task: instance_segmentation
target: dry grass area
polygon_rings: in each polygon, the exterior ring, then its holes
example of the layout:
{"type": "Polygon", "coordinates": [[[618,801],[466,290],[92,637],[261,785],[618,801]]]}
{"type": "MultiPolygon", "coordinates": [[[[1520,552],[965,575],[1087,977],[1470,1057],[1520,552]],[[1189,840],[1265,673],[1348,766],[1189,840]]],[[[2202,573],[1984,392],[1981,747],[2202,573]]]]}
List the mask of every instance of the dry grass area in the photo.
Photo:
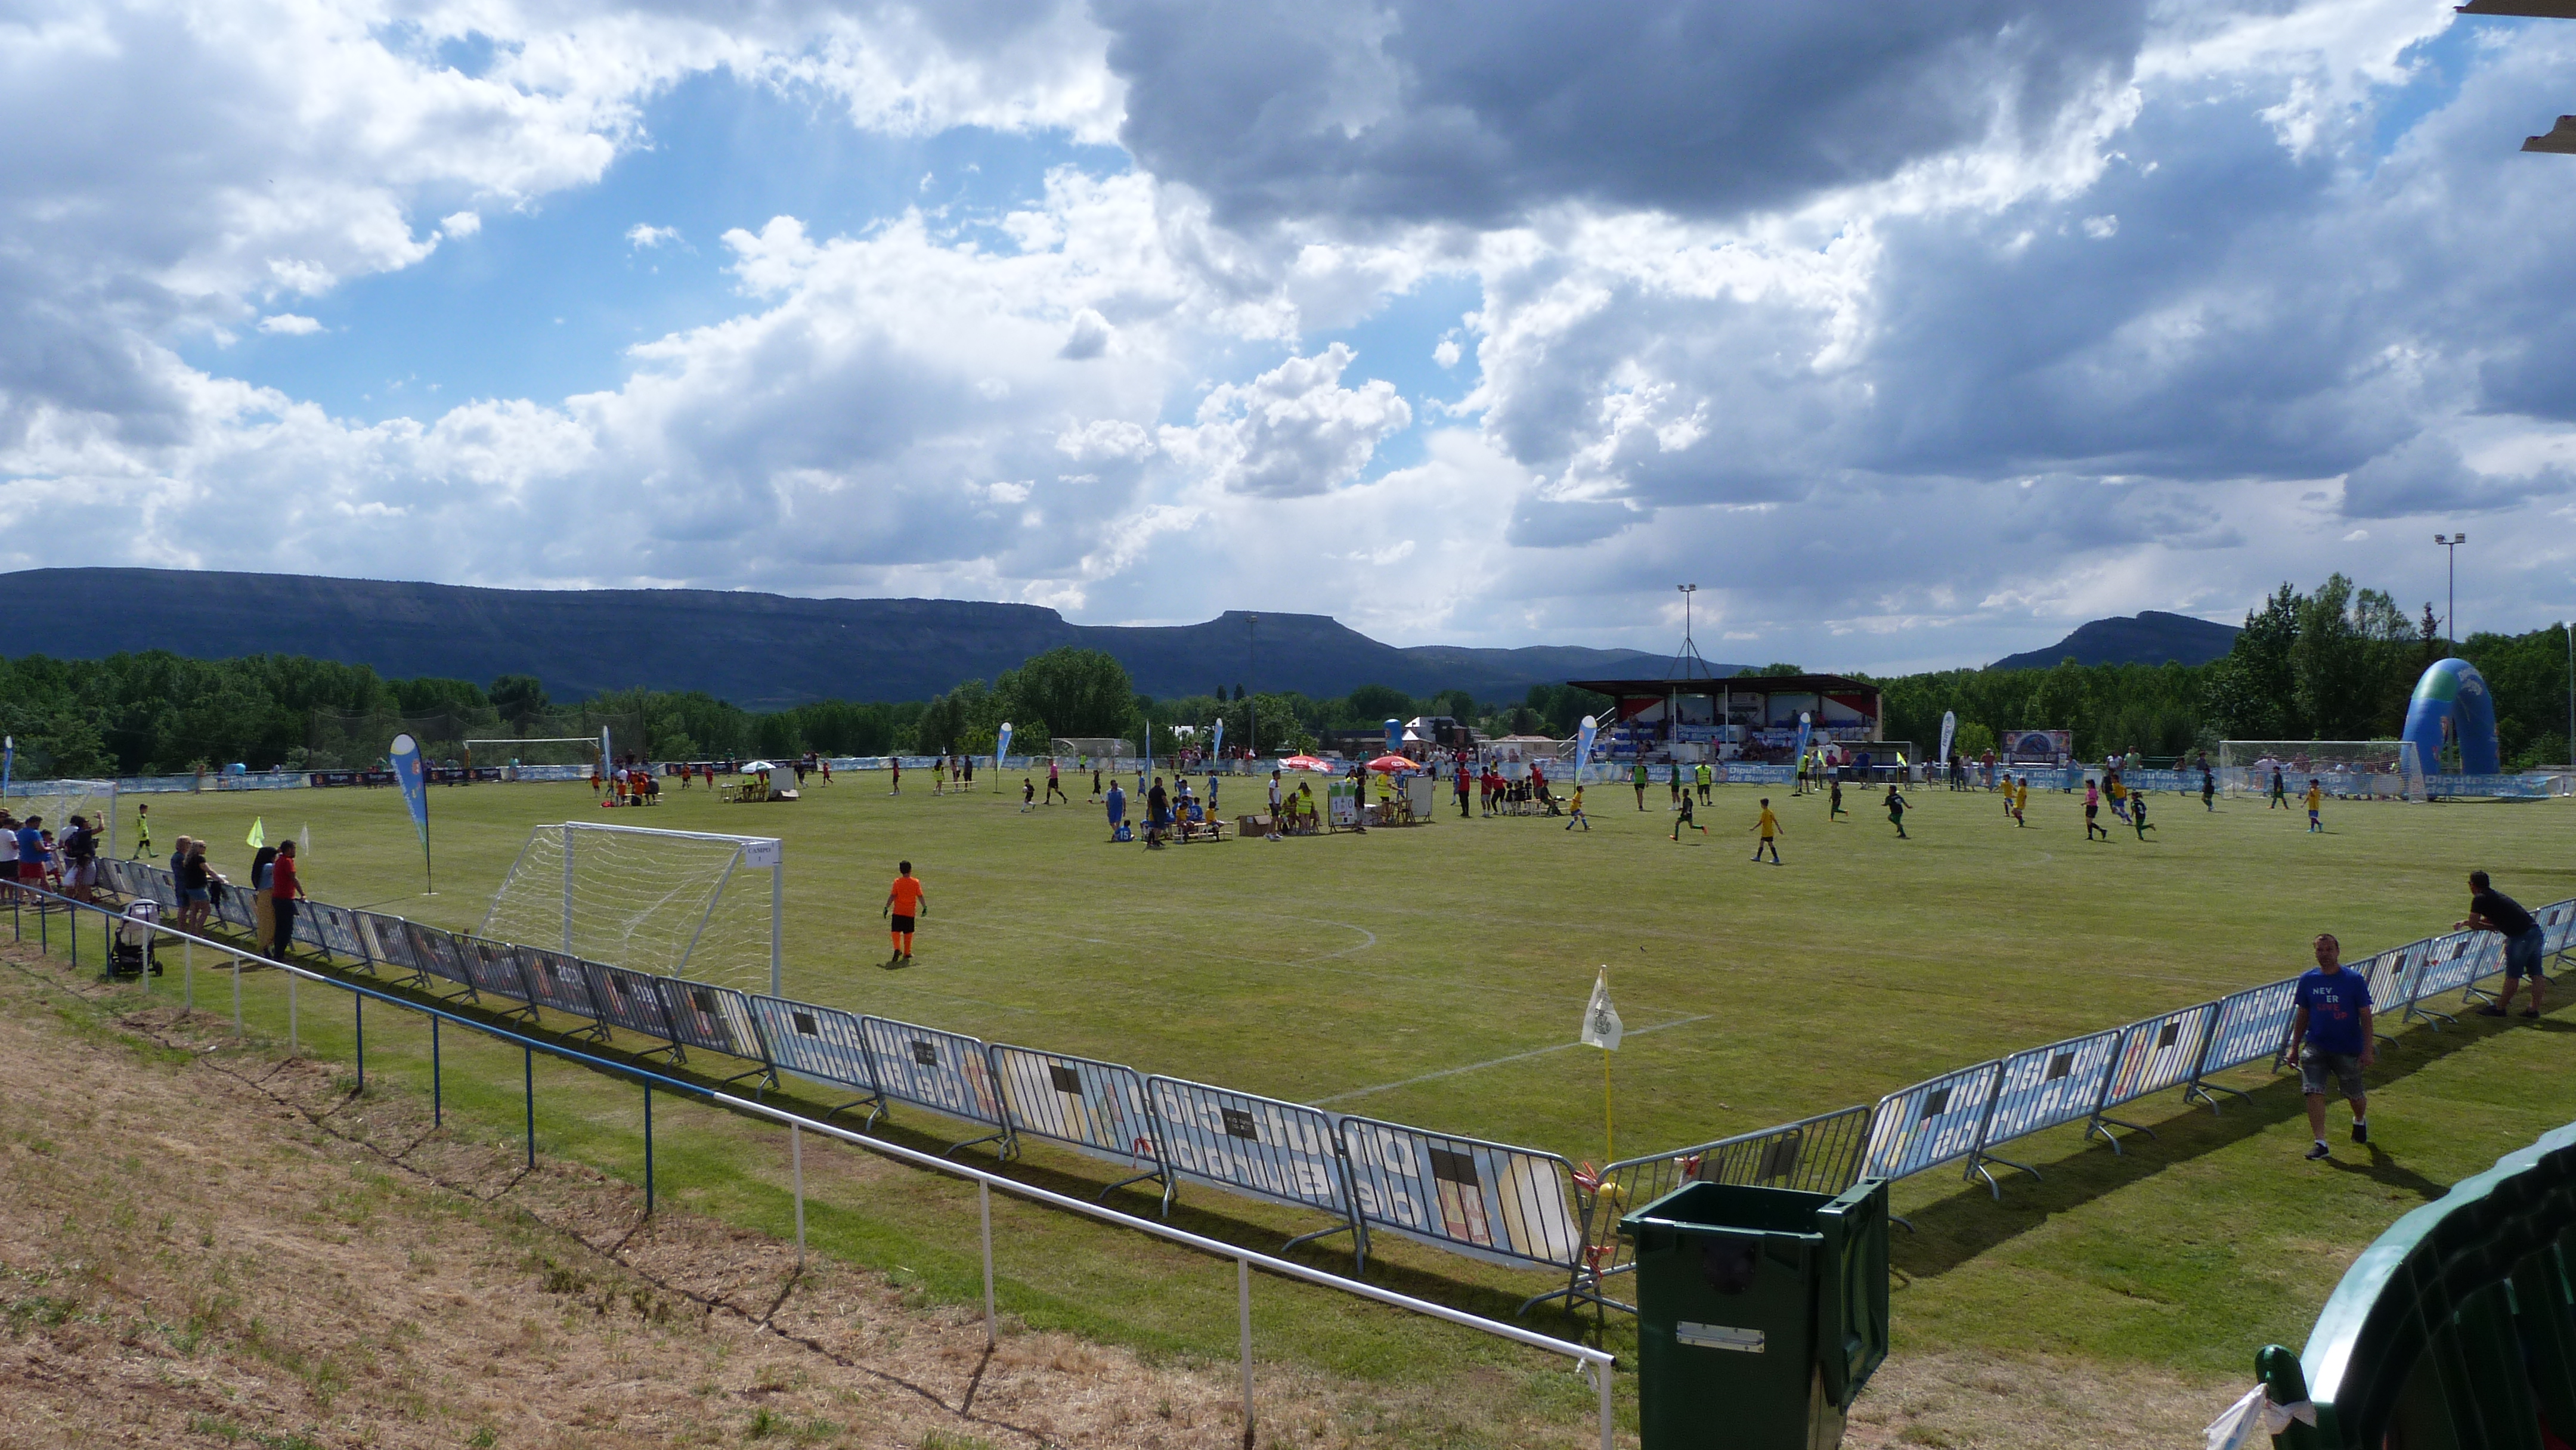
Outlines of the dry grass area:
{"type": "MultiPolygon", "coordinates": [[[[964,1450],[974,1446],[1239,1446],[1233,1365],[1176,1364],[1008,1324],[988,1355],[980,1316],[930,1304],[904,1278],[818,1260],[799,1270],[792,1246],[668,1210],[646,1220],[638,1190],[574,1163],[525,1164],[513,1147],[430,1130],[425,1103],[401,1093],[359,1095],[344,1071],[227,1038],[219,1020],[158,1009],[120,1016],[65,986],[58,965],[21,958],[0,963],[0,1446],[152,1445],[597,1447],[752,1443],[964,1450]]],[[[1866,1446],[2184,1445],[2227,1393],[2224,1387],[2118,1381],[2081,1366],[1919,1356],[1887,1366],[1855,1420],[1850,1443],[1866,1446]]],[[[1260,1366],[1261,1444],[1588,1444],[1581,1422],[1518,1404],[1502,1383],[1406,1389],[1341,1382],[1270,1363],[1260,1366]]]]}

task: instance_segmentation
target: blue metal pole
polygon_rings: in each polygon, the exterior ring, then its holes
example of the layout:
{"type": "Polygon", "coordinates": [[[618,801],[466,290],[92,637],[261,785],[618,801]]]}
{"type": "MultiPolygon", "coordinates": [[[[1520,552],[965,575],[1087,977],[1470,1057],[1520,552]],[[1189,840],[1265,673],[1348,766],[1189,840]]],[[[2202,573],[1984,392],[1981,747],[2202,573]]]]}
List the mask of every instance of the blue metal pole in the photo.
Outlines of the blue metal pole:
{"type": "Polygon", "coordinates": [[[443,1125],[443,1078],[440,1047],[440,1034],[441,1018],[432,1015],[433,1055],[433,1128],[443,1125]]]}
{"type": "Polygon", "coordinates": [[[535,1154],[533,1102],[533,1049],[523,1047],[523,1089],[525,1097],[525,1112],[527,1155],[527,1167],[533,1171],[535,1154]]]}
{"type": "Polygon", "coordinates": [[[655,1204],[655,1185],[652,1116],[653,1089],[648,1081],[644,1086],[644,1163],[648,1218],[653,1213],[655,1204]]]}
{"type": "Polygon", "coordinates": [[[355,1020],[357,1090],[362,1096],[365,1086],[363,1007],[365,997],[353,993],[353,1000],[355,1020]]]}

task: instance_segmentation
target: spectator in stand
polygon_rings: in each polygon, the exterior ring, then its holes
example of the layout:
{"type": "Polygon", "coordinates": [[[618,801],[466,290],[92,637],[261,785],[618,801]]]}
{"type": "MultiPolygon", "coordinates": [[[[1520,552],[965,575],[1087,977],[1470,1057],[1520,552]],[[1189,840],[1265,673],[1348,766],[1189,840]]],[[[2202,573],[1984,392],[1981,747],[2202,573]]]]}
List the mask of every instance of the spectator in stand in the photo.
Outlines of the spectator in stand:
{"type": "Polygon", "coordinates": [[[276,960],[284,961],[293,936],[293,926],[301,893],[296,867],[297,842],[289,840],[281,844],[271,865],[270,901],[274,926],[269,945],[269,955],[276,960]]]}
{"type": "Polygon", "coordinates": [[[2455,930],[2493,931],[2504,937],[2505,990],[2498,1001],[2476,1009],[2481,1016],[2507,1017],[2513,997],[2527,978],[2529,985],[2529,1005],[2521,1015],[2525,1018],[2537,1018],[2545,1008],[2545,929],[2519,903],[2493,889],[2487,872],[2473,871],[2468,879],[2472,893],[2469,916],[2456,924],[2455,930]]]}
{"type": "Polygon", "coordinates": [[[17,824],[13,816],[4,809],[0,809],[0,901],[11,901],[17,899],[18,855],[17,824]]]}

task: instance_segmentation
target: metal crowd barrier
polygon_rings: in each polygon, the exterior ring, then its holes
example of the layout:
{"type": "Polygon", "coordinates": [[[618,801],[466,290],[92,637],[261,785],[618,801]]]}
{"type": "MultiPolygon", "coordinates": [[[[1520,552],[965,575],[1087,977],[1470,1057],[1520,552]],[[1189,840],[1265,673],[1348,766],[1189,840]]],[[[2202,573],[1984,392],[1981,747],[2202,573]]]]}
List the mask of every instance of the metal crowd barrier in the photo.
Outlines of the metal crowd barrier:
{"type": "MultiPolygon", "coordinates": [[[[1599,1441],[1604,1450],[1613,1450],[1615,1429],[1611,1354],[1370,1285],[1364,1282],[1204,1237],[912,1149],[804,1115],[581,1050],[566,1043],[457,1013],[448,1002],[399,997],[370,984],[313,970],[291,961],[260,959],[286,976],[289,987],[290,1052],[294,1050],[295,984],[306,982],[350,992],[355,1016],[358,1087],[365,1087],[364,1005],[370,1001],[427,1017],[432,1024],[433,1120],[442,1114],[442,1075],[437,1037],[440,1026],[459,1026],[523,1049],[528,1163],[535,1162],[533,1058],[540,1054],[640,1084],[644,1091],[644,1186],[648,1216],[655,1207],[651,1102],[654,1090],[684,1095],[733,1112],[787,1125],[797,1169],[793,1181],[799,1257],[804,1253],[801,1133],[812,1132],[917,1166],[970,1180],[978,1184],[987,1345],[998,1343],[990,1201],[994,1189],[1138,1231],[1236,1263],[1244,1436],[1249,1444],[1256,1427],[1250,1307],[1250,1275],[1253,1268],[1318,1285],[1574,1359],[1589,1373],[1597,1389],[1599,1441]]],[[[34,890],[40,934],[57,913],[67,917],[73,966],[79,967],[78,913],[93,912],[100,918],[100,957],[111,962],[109,940],[124,918],[110,908],[34,890]]],[[[256,955],[235,944],[155,924],[153,935],[220,953],[233,960],[235,1026],[240,1027],[240,958],[256,955]]],[[[1419,1134],[1418,1130],[1372,1124],[1375,1128],[1467,1151],[1529,1156],[1521,1150],[1419,1134]]],[[[1432,1175],[1464,1193],[1455,1169],[1433,1164],[1432,1175]]],[[[1463,1196],[1455,1203],[1444,1197],[1438,1210],[1444,1217],[1463,1208],[1463,1196]]],[[[1542,1220],[1547,1216],[1542,1205],[1524,1205],[1522,1211],[1542,1220]]],[[[764,1051],[759,1062],[773,1076],[779,1064],[764,1051]]],[[[193,967],[183,988],[193,1009],[193,967]]],[[[111,888],[116,879],[134,880],[130,869],[110,876],[111,888]]],[[[22,897],[11,899],[13,923],[22,897]]],[[[50,951],[49,937],[40,935],[40,944],[50,951]]],[[[1224,1179],[1204,1180],[1231,1188],[1224,1179]]],[[[754,1021],[747,1006],[742,1021],[754,1021]]],[[[1066,1125],[1054,1122],[1048,1135],[1066,1125]]]]}
{"type": "MultiPolygon", "coordinates": [[[[1584,1178],[1560,1155],[1304,1107],[1082,1058],[680,978],[664,977],[310,901],[297,912],[297,940],[368,971],[392,965],[417,987],[443,980],[463,999],[500,998],[533,1022],[543,1007],[584,1021],[604,1041],[617,1026],[660,1041],[675,1064],[693,1047],[751,1064],[727,1080],[776,1085],[783,1073],[859,1094],[832,1111],[868,1106],[867,1130],[899,1102],[987,1129],[947,1150],[990,1144],[1007,1160],[1025,1136],[1047,1139],[1131,1171],[1104,1189],[1155,1182],[1166,1216],[1180,1181],[1321,1212],[1338,1221],[1290,1244],[1349,1231],[1359,1272],[1375,1231],[1489,1262],[1564,1272],[1569,1288],[1537,1296],[1623,1308],[1603,1287],[1627,1267],[1602,1215],[1643,1190],[1693,1173],[1839,1192],[1862,1176],[1901,1178],[1956,1162],[2000,1199],[1995,1166],[2040,1175],[1993,1150],[2023,1136],[2079,1121],[2120,1152],[2116,1127],[2154,1135],[2112,1111],[2174,1087],[2217,1112],[2220,1092],[2244,1096],[2211,1076],[2285,1051],[2296,977],[1949,1072],[1859,1106],[1729,1139],[1618,1162],[1584,1178]]],[[[2383,952],[2347,968],[2367,975],[2376,1009],[2435,1024],[2453,1019],[2423,1004],[2455,988],[2471,1001],[2501,964],[2500,937],[2459,931],[2383,952]]],[[[118,861],[105,873],[111,890],[175,905],[166,868],[118,861]]],[[[2561,958],[2576,946],[2576,898],[2534,913],[2561,958]]],[[[253,919],[247,892],[225,891],[221,918],[247,931],[253,919]]]]}

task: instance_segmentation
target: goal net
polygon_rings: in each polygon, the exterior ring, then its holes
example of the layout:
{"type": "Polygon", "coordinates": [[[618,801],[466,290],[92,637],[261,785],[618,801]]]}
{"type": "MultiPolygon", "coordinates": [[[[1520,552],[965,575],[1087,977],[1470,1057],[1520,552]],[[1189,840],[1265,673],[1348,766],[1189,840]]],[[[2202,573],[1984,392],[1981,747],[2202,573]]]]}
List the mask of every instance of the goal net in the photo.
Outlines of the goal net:
{"type": "Polygon", "coordinates": [[[661,975],[681,976],[757,992],[776,992],[780,960],[777,904],[783,880],[783,852],[778,839],[571,822],[536,827],[488,907],[478,935],[661,975]]]}
{"type": "Polygon", "coordinates": [[[2276,769],[2289,796],[2302,795],[2313,778],[2328,795],[2340,798],[2401,798],[2419,800],[2424,798],[2424,773],[2414,744],[2404,740],[2221,741],[2217,780],[2229,796],[2267,797],[2276,769]]]}
{"type": "Polygon", "coordinates": [[[1049,752],[1052,756],[1069,761],[1087,759],[1094,762],[1104,762],[1135,757],[1137,747],[1135,742],[1114,737],[1054,737],[1049,744],[1049,752]]]}
{"type": "Polygon", "coordinates": [[[114,855],[117,841],[117,786],[113,780],[62,779],[11,784],[5,806],[19,822],[40,816],[44,829],[59,839],[68,831],[71,816],[82,815],[96,834],[100,859],[114,855]]]}

